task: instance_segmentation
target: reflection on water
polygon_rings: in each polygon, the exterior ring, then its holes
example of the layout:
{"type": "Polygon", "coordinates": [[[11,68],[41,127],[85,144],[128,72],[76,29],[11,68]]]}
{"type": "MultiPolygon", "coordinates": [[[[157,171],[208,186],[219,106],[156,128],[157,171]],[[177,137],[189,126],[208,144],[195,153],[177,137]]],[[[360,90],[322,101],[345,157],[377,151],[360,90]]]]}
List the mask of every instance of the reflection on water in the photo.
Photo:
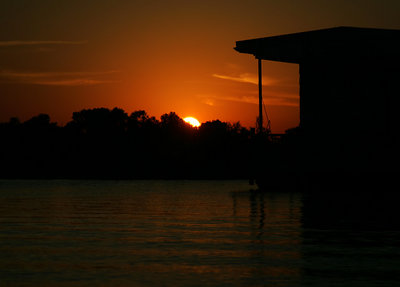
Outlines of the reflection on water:
{"type": "Polygon", "coordinates": [[[399,271],[400,257],[400,224],[398,210],[400,197],[396,193],[379,190],[374,192],[368,191],[348,193],[340,192],[311,193],[303,195],[302,216],[303,233],[302,255],[305,260],[302,268],[304,277],[302,282],[328,281],[330,286],[400,286],[400,275],[399,271]]]}
{"type": "Polygon", "coordinates": [[[400,251],[400,232],[396,225],[387,223],[388,218],[393,221],[394,212],[383,215],[381,207],[366,199],[361,211],[340,193],[327,196],[292,193],[261,193],[249,190],[247,183],[236,181],[0,181],[0,286],[311,286],[392,286],[400,279],[397,273],[400,251]],[[380,217],[365,211],[366,205],[380,211],[380,217]],[[367,221],[360,213],[372,218],[367,221]]]}

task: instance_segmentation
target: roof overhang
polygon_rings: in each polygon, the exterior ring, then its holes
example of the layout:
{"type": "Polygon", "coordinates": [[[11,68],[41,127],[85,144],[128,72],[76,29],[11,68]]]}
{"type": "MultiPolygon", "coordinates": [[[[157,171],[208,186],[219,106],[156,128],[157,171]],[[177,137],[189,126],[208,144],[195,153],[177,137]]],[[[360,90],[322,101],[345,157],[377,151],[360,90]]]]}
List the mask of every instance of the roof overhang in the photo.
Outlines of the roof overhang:
{"type": "Polygon", "coordinates": [[[400,30],[377,29],[367,28],[343,27],[332,28],[261,38],[239,41],[236,42],[235,50],[241,53],[251,54],[259,59],[291,63],[300,63],[312,59],[326,59],[351,58],[382,58],[387,59],[400,58],[400,30]]]}

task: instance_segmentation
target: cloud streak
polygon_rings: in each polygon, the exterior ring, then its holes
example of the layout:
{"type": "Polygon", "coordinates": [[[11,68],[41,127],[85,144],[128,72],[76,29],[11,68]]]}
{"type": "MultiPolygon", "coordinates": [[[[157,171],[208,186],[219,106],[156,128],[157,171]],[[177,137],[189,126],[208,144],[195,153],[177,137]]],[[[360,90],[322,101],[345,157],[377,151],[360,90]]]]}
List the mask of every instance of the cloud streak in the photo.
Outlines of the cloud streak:
{"type": "MultiPolygon", "coordinates": [[[[259,102],[258,95],[249,94],[251,95],[242,95],[224,96],[220,95],[216,96],[210,96],[210,95],[202,97],[202,102],[207,105],[214,106],[216,101],[227,101],[258,105],[259,102]]],[[[276,106],[299,107],[299,99],[298,95],[286,94],[279,95],[273,96],[264,95],[263,98],[265,105],[270,106],[276,106]]]]}
{"type": "MultiPolygon", "coordinates": [[[[274,79],[269,77],[263,76],[262,81],[263,86],[267,87],[267,92],[264,91],[263,96],[264,103],[268,106],[276,106],[299,107],[299,97],[297,93],[286,92],[282,91],[282,80],[274,79]]],[[[203,97],[203,103],[211,106],[216,104],[216,101],[227,101],[258,105],[259,101],[257,92],[239,92],[237,91],[230,95],[222,95],[203,97]]],[[[258,75],[251,73],[235,73],[234,75],[220,74],[211,75],[215,78],[231,81],[242,83],[246,83],[254,85],[258,85],[258,75]]]]}
{"type": "MultiPolygon", "coordinates": [[[[218,74],[213,74],[212,76],[216,78],[227,80],[244,83],[248,83],[258,85],[258,75],[253,74],[249,73],[243,73],[238,76],[233,76],[218,74]]],[[[267,77],[262,77],[263,86],[267,86],[275,84],[277,81],[267,77]]]]}
{"type": "Polygon", "coordinates": [[[104,84],[116,83],[121,81],[115,80],[115,76],[119,71],[88,72],[26,72],[4,71],[0,71],[0,80],[3,82],[21,84],[46,85],[49,86],[86,86],[104,84]]]}
{"type": "Polygon", "coordinates": [[[4,47],[23,46],[35,46],[54,45],[83,45],[89,43],[86,41],[0,41],[0,47],[4,47]]]}

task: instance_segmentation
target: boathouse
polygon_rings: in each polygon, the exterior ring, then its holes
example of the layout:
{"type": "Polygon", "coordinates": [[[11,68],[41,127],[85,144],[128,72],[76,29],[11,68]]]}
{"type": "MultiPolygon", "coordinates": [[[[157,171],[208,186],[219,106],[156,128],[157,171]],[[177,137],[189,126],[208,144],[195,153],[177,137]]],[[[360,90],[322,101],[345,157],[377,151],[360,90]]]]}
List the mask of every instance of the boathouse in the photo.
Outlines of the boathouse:
{"type": "MultiPolygon", "coordinates": [[[[261,74],[261,61],[265,60],[299,64],[300,98],[300,116],[299,127],[308,143],[332,149],[336,148],[341,151],[345,150],[349,153],[360,150],[359,147],[376,157],[382,149],[389,149],[391,153],[397,149],[399,142],[399,132],[400,114],[399,109],[400,87],[400,30],[394,30],[347,27],[337,27],[326,29],[240,41],[236,42],[235,50],[241,53],[252,54],[259,62],[259,70],[261,74]]],[[[260,92],[262,86],[261,82],[262,78],[259,74],[260,86],[260,92]]],[[[360,154],[361,159],[366,154],[360,154]]],[[[384,157],[391,157],[387,153],[384,157]]]]}

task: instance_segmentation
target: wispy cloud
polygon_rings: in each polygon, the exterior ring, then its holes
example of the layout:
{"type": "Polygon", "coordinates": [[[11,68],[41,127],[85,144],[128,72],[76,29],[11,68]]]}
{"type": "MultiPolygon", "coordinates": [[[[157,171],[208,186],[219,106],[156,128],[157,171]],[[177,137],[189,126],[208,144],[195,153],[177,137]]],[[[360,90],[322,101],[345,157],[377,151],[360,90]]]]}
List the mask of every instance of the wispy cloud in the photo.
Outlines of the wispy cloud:
{"type": "Polygon", "coordinates": [[[49,41],[0,41],[0,47],[4,47],[21,46],[36,46],[55,45],[81,45],[89,43],[86,41],[51,41],[47,40],[49,41]]]}
{"type": "MultiPolygon", "coordinates": [[[[268,106],[276,106],[299,107],[299,98],[298,93],[294,93],[287,89],[287,83],[282,79],[273,78],[265,75],[262,78],[262,83],[265,88],[263,94],[264,103],[268,106]]],[[[202,102],[208,105],[216,105],[220,101],[227,101],[258,105],[259,101],[258,94],[258,89],[254,89],[254,92],[241,90],[243,91],[234,90],[230,95],[210,95],[202,97],[202,102]]],[[[232,72],[225,74],[216,74],[211,75],[215,78],[242,83],[246,83],[254,85],[258,85],[258,75],[254,73],[239,73],[242,68],[229,63],[229,68],[232,72]]]]}
{"type": "MultiPolygon", "coordinates": [[[[224,75],[220,74],[213,74],[212,76],[216,78],[227,80],[235,81],[237,82],[254,84],[258,85],[258,75],[250,73],[243,73],[237,76],[224,75]]],[[[263,76],[262,81],[264,86],[275,84],[277,81],[273,79],[263,76]]]]}
{"type": "Polygon", "coordinates": [[[26,72],[4,71],[0,71],[0,78],[1,82],[24,84],[44,85],[55,86],[83,86],[104,84],[115,83],[120,82],[115,79],[115,74],[119,73],[119,71],[86,72],[26,72]]]}
{"type": "MultiPolygon", "coordinates": [[[[258,95],[254,94],[249,94],[245,95],[234,95],[230,96],[224,95],[214,95],[200,96],[203,103],[212,106],[216,105],[216,101],[228,101],[244,103],[249,104],[253,104],[258,105],[259,102],[258,95]]],[[[264,103],[268,106],[278,106],[297,107],[299,104],[299,99],[298,95],[286,94],[279,94],[277,95],[264,95],[263,97],[264,103]]]]}
{"type": "Polygon", "coordinates": [[[202,102],[207,105],[210,106],[215,106],[215,100],[213,98],[207,97],[203,99],[202,102]]]}

